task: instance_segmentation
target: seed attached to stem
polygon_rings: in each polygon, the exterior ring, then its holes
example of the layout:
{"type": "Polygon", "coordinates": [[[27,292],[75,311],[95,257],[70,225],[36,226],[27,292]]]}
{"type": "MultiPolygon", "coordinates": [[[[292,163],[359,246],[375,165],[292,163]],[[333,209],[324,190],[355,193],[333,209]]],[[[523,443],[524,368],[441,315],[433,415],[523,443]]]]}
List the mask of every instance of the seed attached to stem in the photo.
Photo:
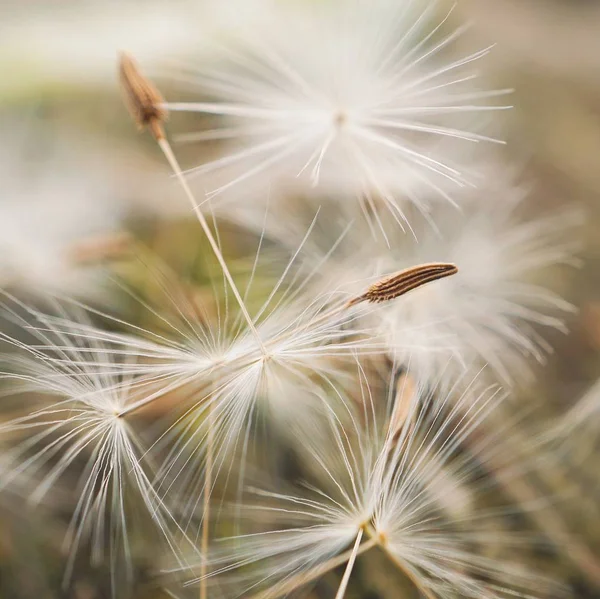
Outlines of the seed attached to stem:
{"type": "Polygon", "coordinates": [[[239,305],[243,315],[264,356],[267,353],[253,320],[237,287],[223,256],[217,240],[213,234],[185,178],[180,165],[165,134],[163,125],[169,113],[163,108],[164,102],[161,94],[149,80],[142,75],[135,61],[128,55],[122,52],[119,63],[119,73],[126,100],[132,116],[140,129],[148,127],[178,180],[186,197],[191,204],[194,211],[239,305]]]}
{"type": "Polygon", "coordinates": [[[430,263],[409,268],[385,278],[374,284],[363,294],[349,301],[346,307],[350,307],[362,302],[379,303],[393,300],[421,286],[433,281],[454,275],[459,271],[455,264],[448,263],[430,263]]]}
{"type": "Polygon", "coordinates": [[[148,128],[157,141],[164,138],[163,122],[167,119],[168,113],[162,106],[164,99],[152,82],[143,75],[134,59],[126,53],[121,53],[119,63],[119,75],[127,106],[132,117],[140,130],[148,128]]]}

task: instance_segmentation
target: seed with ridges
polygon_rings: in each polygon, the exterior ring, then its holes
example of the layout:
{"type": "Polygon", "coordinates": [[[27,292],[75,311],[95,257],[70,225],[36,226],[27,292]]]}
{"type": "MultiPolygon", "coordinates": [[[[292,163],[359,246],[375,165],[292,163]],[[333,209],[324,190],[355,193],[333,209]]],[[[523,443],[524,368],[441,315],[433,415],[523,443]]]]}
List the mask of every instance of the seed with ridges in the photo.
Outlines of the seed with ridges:
{"type": "Polygon", "coordinates": [[[349,301],[347,305],[349,307],[362,302],[380,303],[395,299],[417,288],[430,282],[456,274],[459,271],[455,264],[448,263],[430,263],[409,268],[385,278],[374,284],[363,294],[349,301]]]}

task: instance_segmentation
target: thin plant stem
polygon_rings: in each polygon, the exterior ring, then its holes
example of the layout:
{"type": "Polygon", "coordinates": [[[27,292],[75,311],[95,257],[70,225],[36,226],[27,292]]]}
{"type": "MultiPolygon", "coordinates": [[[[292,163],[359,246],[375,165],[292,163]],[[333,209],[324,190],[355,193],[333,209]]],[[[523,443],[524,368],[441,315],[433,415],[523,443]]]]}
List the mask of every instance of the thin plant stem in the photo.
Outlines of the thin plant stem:
{"type": "Polygon", "coordinates": [[[252,334],[254,335],[263,355],[267,353],[263,343],[252,319],[247,309],[244,301],[235,283],[219,246],[208,224],[204,215],[200,209],[192,192],[184,176],[178,161],[166,137],[162,136],[155,139],[166,158],[192,207],[217,259],[225,277],[230,286],[236,300],[252,334]]]}
{"type": "Polygon", "coordinates": [[[253,596],[249,599],[276,599],[292,592],[304,585],[315,580],[330,571],[346,563],[354,554],[354,559],[359,555],[363,554],[377,545],[376,539],[370,539],[355,547],[326,561],[307,572],[304,572],[290,578],[281,584],[253,596]]]}
{"type": "Polygon", "coordinates": [[[252,319],[239,292],[223,256],[220,248],[187,182],[177,159],[165,134],[164,123],[167,117],[167,111],[161,106],[163,99],[159,91],[150,80],[144,77],[133,58],[128,53],[120,53],[119,68],[120,81],[125,101],[132,117],[140,130],[148,129],[160,148],[183,190],[193,209],[238,303],[251,332],[255,336],[262,353],[266,355],[264,346],[252,319]]]}
{"type": "Polygon", "coordinates": [[[356,540],[349,559],[347,563],[345,571],[341,582],[335,597],[335,599],[343,599],[347,588],[354,565],[357,556],[358,550],[364,533],[364,529],[365,528],[361,527],[357,535],[356,540]]]}
{"type": "Polygon", "coordinates": [[[209,404],[207,419],[208,430],[207,435],[206,464],[205,483],[203,503],[203,513],[202,528],[201,549],[202,555],[200,589],[200,599],[207,599],[207,558],[209,541],[210,525],[209,521],[210,517],[210,499],[212,483],[213,453],[214,440],[213,429],[213,410],[209,404]]]}

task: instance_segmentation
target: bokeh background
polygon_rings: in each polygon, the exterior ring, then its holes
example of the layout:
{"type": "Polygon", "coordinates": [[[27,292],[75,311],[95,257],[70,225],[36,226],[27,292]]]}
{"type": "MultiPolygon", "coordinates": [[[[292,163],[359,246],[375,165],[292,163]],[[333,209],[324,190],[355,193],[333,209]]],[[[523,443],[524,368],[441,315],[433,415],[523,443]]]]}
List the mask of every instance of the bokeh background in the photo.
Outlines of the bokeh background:
{"type": "MultiPolygon", "coordinates": [[[[150,138],[138,135],[122,105],[115,74],[117,52],[125,48],[160,79],[170,60],[211,60],[211,41],[233,36],[238,28],[260,26],[261,0],[104,0],[5,0],[0,3],[0,284],[32,299],[48,290],[99,300],[106,291],[96,270],[82,265],[96,251],[113,253],[122,263],[126,235],[141,235],[175,267],[185,267],[195,236],[178,189],[150,138]]],[[[553,455],[551,467],[506,478],[503,491],[522,508],[513,518],[526,520],[549,542],[541,549],[523,555],[523,567],[549,572],[569,586],[576,597],[600,598],[600,456],[596,442],[600,437],[600,389],[593,391],[600,371],[600,4],[592,0],[459,0],[455,18],[473,21],[468,43],[497,44],[487,63],[487,76],[501,87],[515,87],[511,102],[516,106],[502,123],[508,155],[522,161],[533,188],[532,211],[570,205],[580,207],[586,218],[580,233],[580,269],[557,272],[553,285],[579,309],[568,317],[569,333],[553,332],[549,339],[555,351],[536,371],[536,382],[515,390],[513,403],[531,405],[528,415],[518,422],[511,460],[529,460],[526,440],[572,421],[577,405],[597,405],[575,429],[552,441],[561,446],[553,455]]],[[[60,589],[64,558],[59,497],[51,518],[44,510],[24,511],[22,496],[5,494],[0,501],[0,598],[67,597],[94,599],[110,596],[107,573],[82,556],[69,590],[60,589]]],[[[367,556],[357,565],[362,590],[349,592],[348,597],[399,597],[397,584],[367,556]]],[[[167,597],[148,574],[159,563],[150,551],[141,551],[136,598],[167,597]]],[[[333,596],[336,586],[326,578],[312,596],[333,596]]],[[[224,231],[230,254],[243,240],[224,231]]]]}

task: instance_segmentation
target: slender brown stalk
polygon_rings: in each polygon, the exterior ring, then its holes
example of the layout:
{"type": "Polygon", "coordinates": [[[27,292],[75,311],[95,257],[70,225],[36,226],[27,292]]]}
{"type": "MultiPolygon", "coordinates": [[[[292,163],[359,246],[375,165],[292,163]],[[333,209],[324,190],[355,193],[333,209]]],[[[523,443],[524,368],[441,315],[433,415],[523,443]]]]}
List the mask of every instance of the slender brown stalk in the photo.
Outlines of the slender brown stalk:
{"type": "Polygon", "coordinates": [[[428,599],[439,599],[431,590],[424,586],[420,580],[408,569],[397,558],[389,549],[389,548],[385,543],[381,543],[379,546],[385,554],[389,561],[397,567],[412,583],[422,595],[428,599]]]}
{"type": "Polygon", "coordinates": [[[411,376],[406,373],[400,376],[397,382],[393,410],[390,419],[388,433],[391,440],[396,441],[400,435],[405,424],[411,414],[413,403],[416,399],[416,393],[415,384],[411,376]]]}
{"type": "Polygon", "coordinates": [[[139,129],[148,128],[162,151],[193,209],[198,220],[208,240],[212,250],[234,295],[242,313],[263,354],[266,355],[266,350],[252,319],[246,308],[245,303],[235,283],[217,242],[189,186],[177,159],[166,137],[163,124],[167,116],[166,112],[161,106],[164,102],[161,95],[152,83],[142,74],[134,60],[128,54],[122,53],[120,57],[119,70],[121,82],[130,112],[139,129]]]}

